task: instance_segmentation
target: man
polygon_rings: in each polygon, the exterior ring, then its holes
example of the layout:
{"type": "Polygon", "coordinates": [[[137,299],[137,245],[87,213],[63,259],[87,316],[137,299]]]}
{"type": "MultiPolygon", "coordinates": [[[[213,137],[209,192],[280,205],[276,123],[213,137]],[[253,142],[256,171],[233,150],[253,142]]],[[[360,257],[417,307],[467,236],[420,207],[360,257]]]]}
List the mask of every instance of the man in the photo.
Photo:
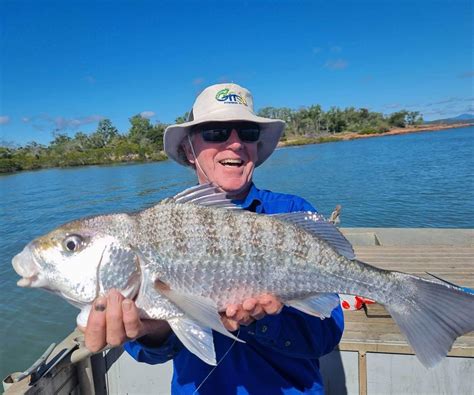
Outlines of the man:
{"type": "MultiPolygon", "coordinates": [[[[318,358],[330,352],[339,343],[343,330],[343,318],[341,308],[336,308],[330,318],[323,320],[284,305],[272,295],[263,295],[243,301],[242,305],[229,305],[222,317],[223,324],[247,343],[240,343],[214,332],[217,367],[208,365],[184,348],[165,321],[140,321],[136,307],[131,300],[126,300],[117,292],[112,291],[108,295],[97,299],[90,315],[85,333],[86,346],[92,351],[98,351],[107,344],[120,345],[128,339],[136,339],[125,344],[126,350],[138,361],[154,364],[173,359],[174,365],[172,393],[240,394],[307,393],[324,393],[318,358]]],[[[169,126],[165,131],[164,142],[166,154],[181,165],[194,167],[199,183],[215,183],[244,209],[263,214],[315,210],[308,202],[298,197],[257,189],[252,180],[254,169],[265,161],[275,149],[284,128],[284,121],[257,117],[253,111],[253,98],[249,91],[235,84],[218,84],[207,88],[197,97],[187,123],[169,126]]]]}

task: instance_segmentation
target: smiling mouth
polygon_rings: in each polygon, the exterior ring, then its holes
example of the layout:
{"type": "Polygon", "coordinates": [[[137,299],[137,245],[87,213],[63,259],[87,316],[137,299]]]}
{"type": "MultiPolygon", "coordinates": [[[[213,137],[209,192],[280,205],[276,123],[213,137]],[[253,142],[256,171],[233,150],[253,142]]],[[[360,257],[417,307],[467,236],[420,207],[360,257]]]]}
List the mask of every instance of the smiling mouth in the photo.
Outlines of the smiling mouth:
{"type": "Polygon", "coordinates": [[[244,162],[243,160],[239,159],[225,159],[218,162],[225,167],[239,167],[243,166],[244,162]]]}

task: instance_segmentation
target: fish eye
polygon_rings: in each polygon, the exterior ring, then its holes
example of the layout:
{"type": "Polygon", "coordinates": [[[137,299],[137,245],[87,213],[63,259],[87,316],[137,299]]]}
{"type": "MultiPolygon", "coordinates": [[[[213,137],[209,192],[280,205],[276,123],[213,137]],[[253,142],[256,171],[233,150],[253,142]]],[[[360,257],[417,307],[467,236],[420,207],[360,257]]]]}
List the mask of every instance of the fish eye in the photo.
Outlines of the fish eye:
{"type": "Polygon", "coordinates": [[[74,252],[78,250],[81,246],[83,242],[83,240],[81,236],[77,235],[70,235],[64,240],[63,245],[66,250],[70,252],[74,252]]]}

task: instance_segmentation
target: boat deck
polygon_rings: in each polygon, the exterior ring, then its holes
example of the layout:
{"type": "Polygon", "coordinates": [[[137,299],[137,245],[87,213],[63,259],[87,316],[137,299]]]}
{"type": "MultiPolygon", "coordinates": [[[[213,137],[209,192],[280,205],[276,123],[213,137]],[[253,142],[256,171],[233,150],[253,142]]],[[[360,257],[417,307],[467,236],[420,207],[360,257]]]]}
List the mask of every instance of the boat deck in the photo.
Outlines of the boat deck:
{"type": "MultiPolygon", "coordinates": [[[[374,246],[356,246],[355,250],[358,259],[384,269],[401,271],[427,278],[435,279],[428,274],[429,273],[460,286],[474,288],[474,247],[468,246],[436,245],[390,246],[372,245],[374,246]]],[[[339,349],[346,351],[379,352],[409,354],[413,353],[391,317],[381,305],[367,305],[367,310],[351,311],[345,311],[345,330],[339,349]]],[[[474,331],[457,339],[449,355],[474,357],[474,331]]],[[[442,305],[438,308],[443,309],[442,305]]]]}

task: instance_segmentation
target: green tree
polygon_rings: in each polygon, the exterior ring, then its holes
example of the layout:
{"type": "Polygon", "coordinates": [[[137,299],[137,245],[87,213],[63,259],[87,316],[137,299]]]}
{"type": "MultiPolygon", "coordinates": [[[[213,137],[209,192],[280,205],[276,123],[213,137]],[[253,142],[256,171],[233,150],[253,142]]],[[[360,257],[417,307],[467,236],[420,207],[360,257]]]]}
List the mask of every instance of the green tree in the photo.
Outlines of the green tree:
{"type": "Polygon", "coordinates": [[[189,112],[186,112],[184,115],[180,116],[179,116],[175,119],[175,123],[178,124],[184,123],[188,121],[189,116],[189,112]]]}
{"type": "Polygon", "coordinates": [[[118,135],[118,130],[114,127],[109,119],[104,119],[100,121],[96,130],[90,137],[90,143],[93,148],[102,148],[109,145],[118,135]]]}
{"type": "Polygon", "coordinates": [[[399,111],[391,114],[390,115],[388,119],[388,123],[392,126],[403,128],[405,127],[407,122],[406,119],[408,112],[409,111],[403,110],[399,111]]]}
{"type": "Polygon", "coordinates": [[[138,114],[134,116],[129,119],[131,126],[129,130],[128,135],[129,140],[133,143],[138,144],[143,147],[145,147],[150,143],[149,136],[153,127],[151,124],[149,119],[145,118],[138,114]]]}
{"type": "Polygon", "coordinates": [[[163,138],[164,132],[166,128],[166,125],[158,122],[148,131],[147,138],[156,146],[158,150],[163,150],[163,138]]]}
{"type": "Polygon", "coordinates": [[[406,123],[409,125],[418,125],[423,123],[423,118],[419,111],[410,111],[412,112],[407,112],[406,117],[406,123]]]}
{"type": "Polygon", "coordinates": [[[59,147],[66,146],[71,140],[71,136],[70,138],[67,134],[61,133],[57,132],[59,131],[54,131],[53,134],[53,141],[51,142],[51,146],[54,146],[59,147]]]}
{"type": "Polygon", "coordinates": [[[342,132],[345,128],[346,126],[346,122],[343,116],[343,113],[339,108],[335,107],[331,107],[329,111],[326,113],[326,117],[328,126],[328,132],[333,133],[338,133],[342,132]]]}
{"type": "Polygon", "coordinates": [[[88,135],[83,132],[77,132],[74,137],[73,139],[78,151],[84,151],[91,147],[91,143],[88,135]]]}

